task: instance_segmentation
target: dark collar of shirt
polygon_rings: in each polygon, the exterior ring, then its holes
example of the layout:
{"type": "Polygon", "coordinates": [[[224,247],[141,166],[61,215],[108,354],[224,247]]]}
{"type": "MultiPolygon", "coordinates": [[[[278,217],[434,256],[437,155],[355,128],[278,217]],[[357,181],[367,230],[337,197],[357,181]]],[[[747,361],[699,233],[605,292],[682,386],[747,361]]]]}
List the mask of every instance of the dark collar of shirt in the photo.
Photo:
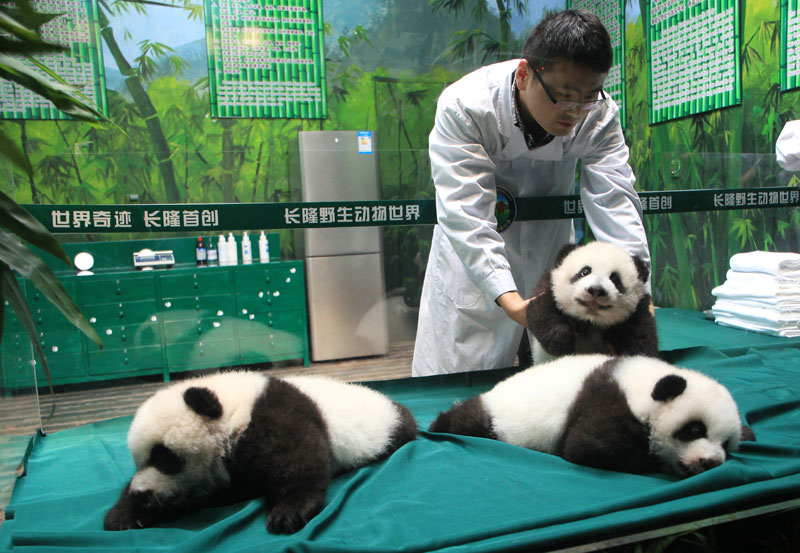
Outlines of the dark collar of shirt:
{"type": "Polygon", "coordinates": [[[516,86],[515,79],[516,70],[511,76],[512,102],[514,120],[514,124],[522,132],[529,150],[541,147],[547,145],[553,140],[554,136],[544,130],[532,117],[530,125],[526,125],[521,116],[518,106],[519,98],[519,92],[516,86]]]}

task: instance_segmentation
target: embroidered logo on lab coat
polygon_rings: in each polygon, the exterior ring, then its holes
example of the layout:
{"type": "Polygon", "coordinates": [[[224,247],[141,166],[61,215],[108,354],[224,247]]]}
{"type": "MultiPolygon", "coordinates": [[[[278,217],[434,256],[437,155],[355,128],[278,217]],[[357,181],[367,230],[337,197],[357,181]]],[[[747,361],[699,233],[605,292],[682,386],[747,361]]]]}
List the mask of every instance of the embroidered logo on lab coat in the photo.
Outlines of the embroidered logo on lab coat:
{"type": "Polygon", "coordinates": [[[502,232],[512,224],[516,217],[517,211],[516,203],[514,197],[505,189],[498,186],[496,189],[496,197],[495,215],[497,222],[497,231],[502,232]]]}

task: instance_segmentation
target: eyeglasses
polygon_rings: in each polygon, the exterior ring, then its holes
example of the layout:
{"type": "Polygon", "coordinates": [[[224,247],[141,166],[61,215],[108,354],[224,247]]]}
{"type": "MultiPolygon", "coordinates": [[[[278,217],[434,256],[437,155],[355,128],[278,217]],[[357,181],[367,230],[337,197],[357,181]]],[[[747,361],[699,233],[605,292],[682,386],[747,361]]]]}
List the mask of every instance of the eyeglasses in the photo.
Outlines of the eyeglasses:
{"type": "Polygon", "coordinates": [[[560,111],[573,111],[577,108],[579,108],[583,111],[591,111],[597,109],[607,98],[602,89],[600,91],[601,99],[589,102],[581,102],[561,100],[557,100],[552,94],[539,75],[537,70],[533,71],[533,72],[550,100],[553,102],[555,108],[560,111]]]}

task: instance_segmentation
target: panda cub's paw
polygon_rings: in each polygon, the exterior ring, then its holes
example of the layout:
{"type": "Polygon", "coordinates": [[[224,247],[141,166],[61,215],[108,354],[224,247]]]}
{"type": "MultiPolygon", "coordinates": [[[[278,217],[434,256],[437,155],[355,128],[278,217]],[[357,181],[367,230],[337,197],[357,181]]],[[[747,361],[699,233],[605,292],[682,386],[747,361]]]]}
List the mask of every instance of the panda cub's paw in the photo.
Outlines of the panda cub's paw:
{"type": "Polygon", "coordinates": [[[321,497],[309,497],[305,496],[290,500],[286,500],[276,504],[271,508],[270,513],[267,519],[266,526],[268,531],[275,534],[291,534],[296,532],[303,528],[309,521],[323,509],[325,500],[321,497]]]}

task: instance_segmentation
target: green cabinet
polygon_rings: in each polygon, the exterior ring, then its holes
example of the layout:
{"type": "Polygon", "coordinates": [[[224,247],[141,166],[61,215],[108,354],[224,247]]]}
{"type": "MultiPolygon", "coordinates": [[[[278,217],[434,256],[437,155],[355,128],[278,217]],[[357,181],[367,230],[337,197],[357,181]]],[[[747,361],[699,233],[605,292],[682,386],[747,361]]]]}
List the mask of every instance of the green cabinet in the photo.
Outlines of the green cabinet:
{"type": "MultiPolygon", "coordinates": [[[[120,251],[119,268],[103,267],[93,275],[59,274],[59,278],[103,341],[102,350],[75,328],[27,281],[24,290],[56,385],[160,373],[167,381],[171,372],[260,363],[297,358],[309,365],[309,354],[303,261],[274,261],[262,264],[199,267],[192,263],[177,263],[174,267],[147,271],[131,269],[127,252],[145,247],[140,240],[115,243],[120,251]]],[[[0,352],[3,388],[10,389],[32,386],[33,382],[30,347],[27,334],[8,307],[0,352]]],[[[104,242],[106,264],[113,264],[113,249],[104,242]]],[[[81,247],[93,254],[93,244],[72,245],[71,250],[81,247]]],[[[37,371],[38,385],[45,383],[40,367],[37,371]]],[[[174,239],[181,241],[179,250],[194,239],[174,239]]]]}

